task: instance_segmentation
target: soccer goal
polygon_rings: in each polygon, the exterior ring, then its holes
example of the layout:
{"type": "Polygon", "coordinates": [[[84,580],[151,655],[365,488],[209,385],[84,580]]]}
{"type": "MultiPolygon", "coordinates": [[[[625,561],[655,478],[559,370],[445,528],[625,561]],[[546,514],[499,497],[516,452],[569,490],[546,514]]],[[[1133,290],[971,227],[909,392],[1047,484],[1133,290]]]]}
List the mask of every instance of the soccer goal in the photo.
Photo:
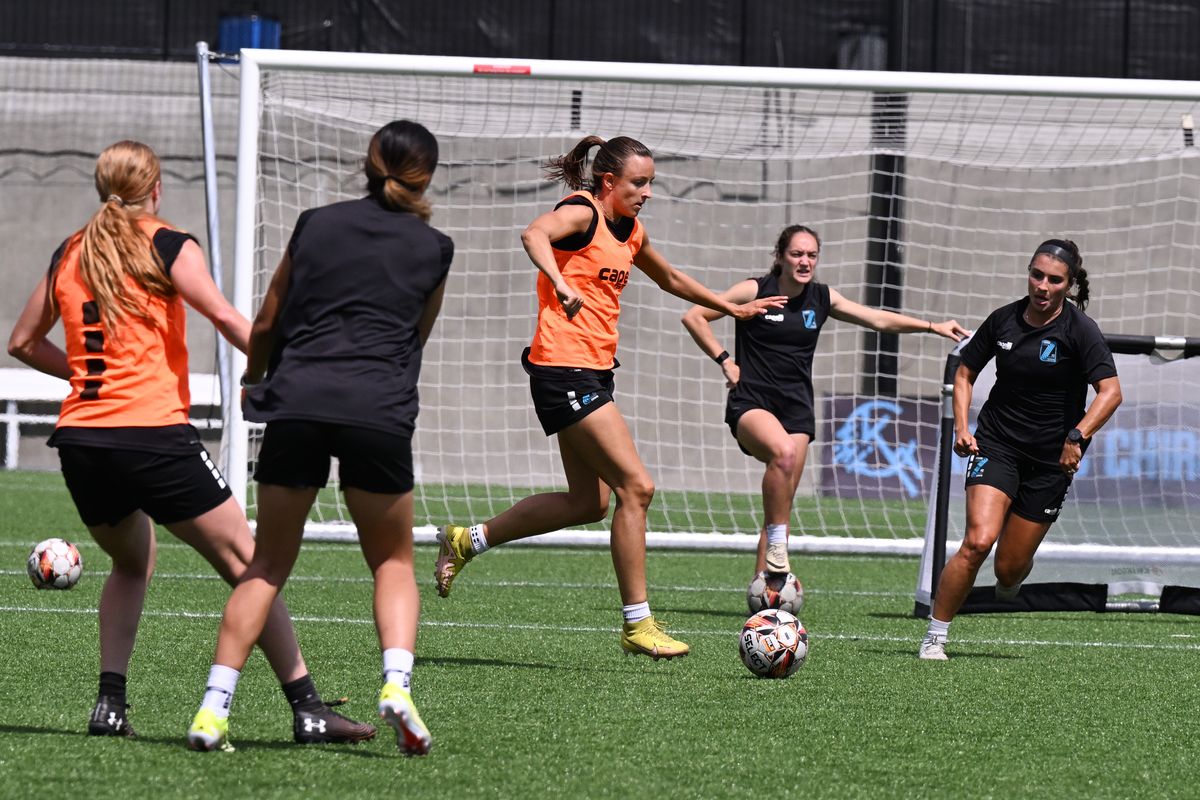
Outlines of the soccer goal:
{"type": "MultiPolygon", "coordinates": [[[[520,246],[519,232],[565,193],[540,175],[540,165],[587,134],[635,136],[656,154],[655,195],[641,214],[651,242],[673,263],[716,291],[768,270],[775,237],[789,223],[811,225],[824,239],[818,277],[853,300],[974,327],[994,308],[1023,294],[1028,255],[1043,238],[1066,235],[1080,244],[1093,283],[1092,313],[1107,333],[1186,336],[1200,318],[1198,172],[1190,122],[1200,91],[1198,83],[536,61],[250,50],[241,52],[235,304],[252,315],[302,209],[362,195],[361,159],[371,132],[396,117],[419,120],[439,137],[442,158],[431,190],[435,224],[457,245],[443,312],[426,350],[415,448],[417,525],[484,520],[531,491],[563,486],[556,446],[540,433],[518,358],[534,332],[536,272],[520,246]]],[[[814,368],[819,424],[795,506],[793,546],[797,549],[920,554],[937,471],[942,375],[951,343],[931,335],[884,336],[832,320],[824,329],[814,368]]],[[[687,306],[636,274],[623,293],[617,399],[657,487],[650,523],[652,545],[750,547],[761,524],[761,466],[740,452],[723,422],[725,389],[720,371],[694,346],[679,321],[687,306]]],[[[1100,541],[1122,545],[1107,504],[1117,503],[1121,516],[1153,519],[1195,495],[1096,497],[1089,522],[1100,541]]],[[[254,489],[247,482],[261,434],[229,407],[230,479],[254,514],[254,489]]],[[[313,531],[346,531],[347,517],[334,483],[314,512],[313,531]]],[[[606,542],[602,525],[542,541],[606,542]]],[[[1161,534],[1163,546],[1185,546],[1196,527],[1161,534]]],[[[1178,435],[1194,459],[1197,420],[1178,435]]],[[[733,324],[725,319],[714,330],[732,351],[733,324]]],[[[1193,411],[1200,393],[1180,390],[1180,402],[1193,411]]],[[[1132,455],[1130,438],[1112,446],[1132,455]]]]}

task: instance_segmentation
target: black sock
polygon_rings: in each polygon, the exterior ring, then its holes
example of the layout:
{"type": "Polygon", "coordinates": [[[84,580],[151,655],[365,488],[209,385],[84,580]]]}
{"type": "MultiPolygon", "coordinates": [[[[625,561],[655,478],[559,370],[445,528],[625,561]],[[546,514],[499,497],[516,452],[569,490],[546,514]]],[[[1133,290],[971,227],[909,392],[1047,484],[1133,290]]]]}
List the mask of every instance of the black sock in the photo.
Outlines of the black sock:
{"type": "Polygon", "coordinates": [[[310,675],[307,674],[295,680],[281,685],[294,713],[301,711],[316,711],[322,708],[321,698],[310,675]]]}
{"type": "Polygon", "coordinates": [[[113,699],[120,704],[124,705],[126,701],[126,676],[115,672],[101,672],[99,678],[99,695],[105,696],[113,699]]]}

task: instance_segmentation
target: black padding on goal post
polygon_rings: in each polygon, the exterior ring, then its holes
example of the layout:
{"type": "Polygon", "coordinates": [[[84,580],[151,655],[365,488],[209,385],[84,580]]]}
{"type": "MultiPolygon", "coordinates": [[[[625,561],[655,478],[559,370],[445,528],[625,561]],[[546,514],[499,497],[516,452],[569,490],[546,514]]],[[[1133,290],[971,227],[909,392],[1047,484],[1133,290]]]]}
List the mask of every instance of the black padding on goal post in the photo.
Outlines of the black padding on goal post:
{"type": "Polygon", "coordinates": [[[1200,615],[1200,589],[1180,586],[1165,586],[1162,591],[1158,610],[1163,613],[1170,613],[1194,615],[1200,615]]]}
{"type": "Polygon", "coordinates": [[[1089,584],[1065,582],[1025,584],[1015,599],[1010,601],[996,600],[993,586],[977,587],[972,589],[959,613],[1045,612],[1082,611],[1105,612],[1108,595],[1107,584],[1089,584]]]}

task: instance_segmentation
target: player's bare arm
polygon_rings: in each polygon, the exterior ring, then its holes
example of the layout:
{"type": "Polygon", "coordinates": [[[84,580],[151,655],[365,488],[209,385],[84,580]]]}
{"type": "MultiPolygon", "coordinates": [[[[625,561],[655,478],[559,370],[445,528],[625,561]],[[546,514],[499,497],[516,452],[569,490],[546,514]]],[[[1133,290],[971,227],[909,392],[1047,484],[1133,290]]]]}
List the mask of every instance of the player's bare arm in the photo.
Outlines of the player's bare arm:
{"type": "Polygon", "coordinates": [[[960,341],[970,332],[953,319],[941,322],[933,322],[881,309],[872,308],[850,300],[831,287],[830,292],[830,315],[836,319],[887,333],[934,333],[956,342],[960,341]]]}
{"type": "Polygon", "coordinates": [[[243,383],[248,384],[258,383],[264,378],[269,357],[274,347],[278,323],[291,282],[291,266],[290,256],[285,252],[273,276],[265,297],[252,325],[247,353],[247,363],[243,383]]]}
{"type": "Polygon", "coordinates": [[[522,243],[531,261],[551,281],[559,301],[568,317],[572,317],[583,307],[584,299],[561,275],[553,254],[552,242],[558,241],[572,234],[585,232],[591,223],[593,208],[579,205],[568,204],[541,215],[531,222],[521,235],[522,243]]]}
{"type": "Polygon", "coordinates": [[[67,380],[71,377],[71,370],[65,352],[46,338],[58,319],[59,313],[52,295],[49,278],[44,276],[30,296],[11,333],[8,345],[8,354],[27,365],[44,373],[67,380]]]}
{"type": "Polygon", "coordinates": [[[969,429],[969,412],[973,391],[973,385],[978,376],[977,372],[971,369],[964,364],[960,364],[955,374],[953,387],[953,405],[955,440],[953,448],[955,453],[961,456],[968,456],[979,452],[975,438],[969,429]]]}
{"type": "Polygon", "coordinates": [[[187,303],[212,322],[221,335],[242,352],[247,352],[250,332],[250,322],[234,308],[220,291],[213,280],[203,253],[196,241],[187,240],[181,249],[171,269],[171,280],[179,294],[187,303]]]}
{"type": "Polygon", "coordinates": [[[741,319],[751,319],[765,312],[770,308],[782,307],[788,299],[785,295],[751,300],[741,304],[734,304],[714,293],[694,279],[672,266],[650,244],[648,240],[644,240],[641,249],[634,259],[634,264],[646,274],[661,288],[668,293],[726,315],[741,319]]]}

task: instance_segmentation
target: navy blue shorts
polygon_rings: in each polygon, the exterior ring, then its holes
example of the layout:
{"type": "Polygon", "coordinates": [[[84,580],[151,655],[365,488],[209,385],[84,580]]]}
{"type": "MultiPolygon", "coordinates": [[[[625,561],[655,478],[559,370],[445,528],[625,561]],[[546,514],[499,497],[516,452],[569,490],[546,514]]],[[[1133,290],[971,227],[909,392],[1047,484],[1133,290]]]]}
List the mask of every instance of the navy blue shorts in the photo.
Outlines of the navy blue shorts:
{"type": "Polygon", "coordinates": [[[64,444],[57,445],[64,480],[85,525],[114,525],[139,508],[159,524],[170,524],[194,519],[224,503],[233,494],[205,449],[188,455],[149,453],[140,451],[64,444]]]}
{"type": "Polygon", "coordinates": [[[382,494],[404,494],[413,490],[414,479],[411,437],[344,424],[299,420],[275,420],[267,423],[253,478],[259,483],[299,488],[321,488],[326,487],[333,457],[339,460],[339,479],[341,486],[382,494]]]}

